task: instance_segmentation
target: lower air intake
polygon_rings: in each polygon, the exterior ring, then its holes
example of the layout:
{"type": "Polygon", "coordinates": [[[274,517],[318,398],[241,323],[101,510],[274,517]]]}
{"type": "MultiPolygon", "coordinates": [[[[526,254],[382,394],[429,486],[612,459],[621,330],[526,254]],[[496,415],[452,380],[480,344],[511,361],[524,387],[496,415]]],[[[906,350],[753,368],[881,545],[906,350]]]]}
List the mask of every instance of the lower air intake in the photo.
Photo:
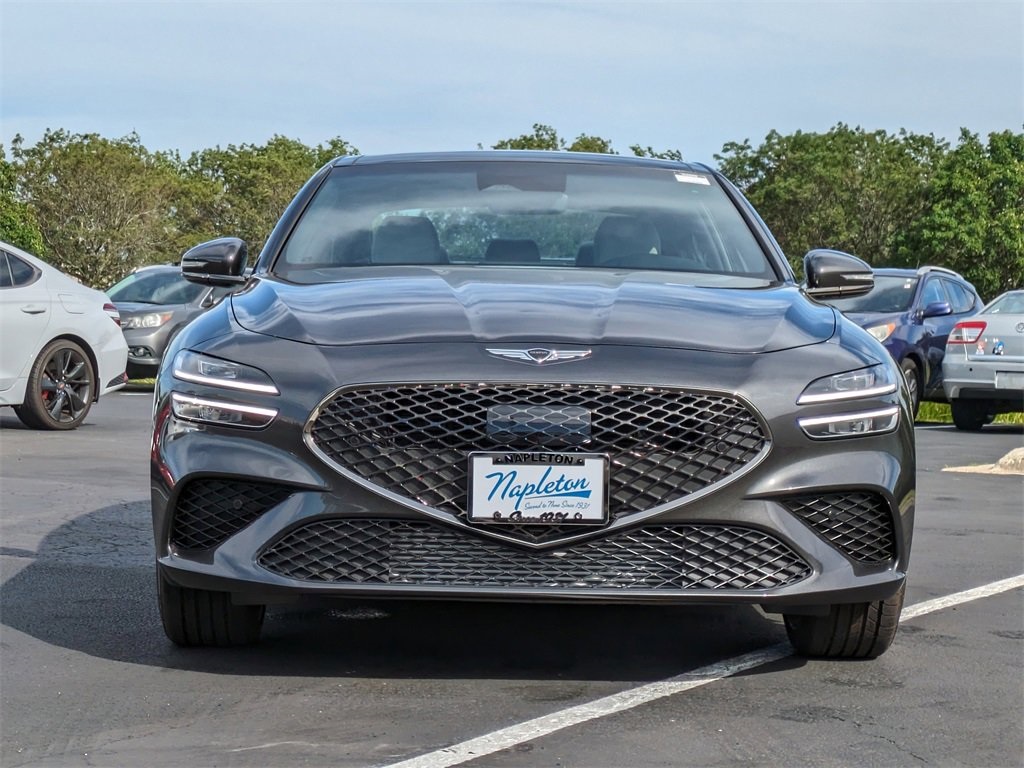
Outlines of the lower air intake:
{"type": "Polygon", "coordinates": [[[518,590],[553,588],[580,590],[686,590],[693,589],[754,590],[776,588],[799,581],[811,573],[810,566],[783,542],[758,530],[736,526],[714,525],[667,525],[645,526],[559,549],[543,551],[525,551],[428,522],[420,521],[357,519],[315,520],[290,532],[262,552],[257,562],[265,569],[288,578],[312,582],[403,585],[431,587],[500,587],[518,590]]]}

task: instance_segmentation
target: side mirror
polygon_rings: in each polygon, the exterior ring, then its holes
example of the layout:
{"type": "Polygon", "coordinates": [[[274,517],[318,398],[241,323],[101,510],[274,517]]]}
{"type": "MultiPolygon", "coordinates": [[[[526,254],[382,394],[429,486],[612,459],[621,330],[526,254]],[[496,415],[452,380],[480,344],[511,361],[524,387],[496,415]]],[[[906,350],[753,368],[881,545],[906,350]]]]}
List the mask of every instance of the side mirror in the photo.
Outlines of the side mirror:
{"type": "Polygon", "coordinates": [[[952,314],[952,308],[949,302],[939,301],[941,302],[933,302],[928,304],[921,313],[921,319],[948,315],[952,314]]]}
{"type": "Polygon", "coordinates": [[[182,257],[180,266],[182,275],[186,280],[207,285],[222,286],[240,285],[246,282],[245,269],[247,258],[247,245],[239,238],[228,237],[209,241],[196,246],[186,252],[182,257]]]}
{"type": "Polygon", "coordinates": [[[804,266],[806,277],[805,293],[816,299],[833,299],[864,295],[870,292],[874,286],[872,267],[856,256],[844,252],[828,249],[813,249],[804,256],[804,266]]]}

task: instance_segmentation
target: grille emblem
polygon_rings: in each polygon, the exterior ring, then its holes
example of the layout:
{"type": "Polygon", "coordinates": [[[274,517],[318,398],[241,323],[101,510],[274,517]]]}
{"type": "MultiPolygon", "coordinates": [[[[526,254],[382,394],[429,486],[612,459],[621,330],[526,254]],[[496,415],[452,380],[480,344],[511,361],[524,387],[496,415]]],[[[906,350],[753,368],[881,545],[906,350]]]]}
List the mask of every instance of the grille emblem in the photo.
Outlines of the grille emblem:
{"type": "Polygon", "coordinates": [[[540,365],[581,360],[590,357],[592,353],[591,349],[562,350],[543,348],[513,349],[507,349],[487,348],[487,352],[492,355],[504,359],[540,365]]]}

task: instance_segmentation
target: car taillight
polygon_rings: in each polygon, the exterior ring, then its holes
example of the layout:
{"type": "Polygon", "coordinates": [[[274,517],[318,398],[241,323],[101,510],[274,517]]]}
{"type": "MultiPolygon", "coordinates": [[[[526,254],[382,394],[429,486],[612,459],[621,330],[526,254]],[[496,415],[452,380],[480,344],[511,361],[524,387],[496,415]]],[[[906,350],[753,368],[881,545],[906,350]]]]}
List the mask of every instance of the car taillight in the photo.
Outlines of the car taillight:
{"type": "Polygon", "coordinates": [[[103,307],[104,312],[109,316],[116,325],[121,326],[121,321],[119,312],[115,305],[111,303],[105,303],[103,307]]]}
{"type": "Polygon", "coordinates": [[[963,321],[956,324],[949,336],[948,343],[953,344],[970,344],[975,343],[984,331],[986,327],[986,323],[982,321],[963,321]]]}

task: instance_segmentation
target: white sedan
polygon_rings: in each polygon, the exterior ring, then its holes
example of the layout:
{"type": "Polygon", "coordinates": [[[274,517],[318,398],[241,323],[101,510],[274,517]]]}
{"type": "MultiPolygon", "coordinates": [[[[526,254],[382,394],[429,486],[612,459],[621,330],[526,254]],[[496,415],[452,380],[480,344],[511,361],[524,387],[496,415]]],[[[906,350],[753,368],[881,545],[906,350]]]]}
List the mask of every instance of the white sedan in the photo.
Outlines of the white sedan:
{"type": "Polygon", "coordinates": [[[943,380],[944,392],[950,403],[954,425],[961,430],[979,430],[998,414],[1024,411],[1024,290],[1011,290],[1001,295],[984,307],[979,314],[958,323],[948,337],[943,362],[943,380]]]}
{"type": "Polygon", "coordinates": [[[83,422],[92,404],[99,396],[123,387],[127,382],[126,370],[127,350],[117,309],[104,293],[84,286],[55,268],[19,249],[0,241],[0,406],[13,406],[16,414],[26,426],[42,429],[73,429],[83,422]]]}

